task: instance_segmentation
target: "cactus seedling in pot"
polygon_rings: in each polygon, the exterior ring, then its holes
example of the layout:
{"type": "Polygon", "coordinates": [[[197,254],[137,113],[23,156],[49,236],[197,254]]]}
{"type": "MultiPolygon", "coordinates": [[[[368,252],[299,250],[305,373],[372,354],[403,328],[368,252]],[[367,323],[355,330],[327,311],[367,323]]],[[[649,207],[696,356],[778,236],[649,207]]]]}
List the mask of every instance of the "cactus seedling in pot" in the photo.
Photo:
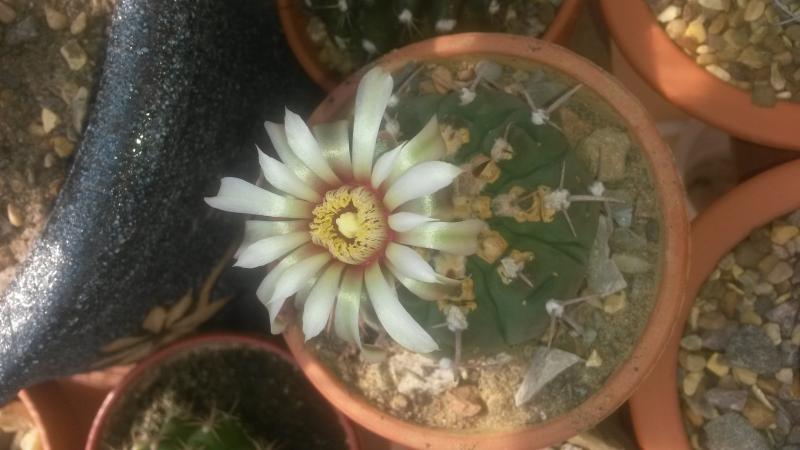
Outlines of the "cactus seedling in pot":
{"type": "Polygon", "coordinates": [[[222,411],[213,410],[205,417],[200,417],[185,407],[173,403],[164,399],[165,405],[158,405],[164,409],[164,422],[160,423],[157,430],[147,432],[140,432],[134,436],[130,450],[180,450],[188,448],[198,450],[229,450],[233,449],[250,450],[279,450],[279,445],[270,443],[266,444],[258,443],[252,439],[239,419],[235,416],[222,411]]]}
{"type": "Polygon", "coordinates": [[[301,449],[357,450],[352,427],[316,393],[287,354],[273,344],[256,338],[227,334],[218,334],[191,338],[168,347],[143,361],[118,385],[107,399],[93,425],[87,449],[150,450],[260,450],[301,449]]]}
{"type": "MultiPolygon", "coordinates": [[[[648,155],[628,131],[634,128],[597,94],[596,79],[576,80],[541,63],[526,63],[484,54],[401,62],[391,59],[366,71],[357,86],[344,85],[312,118],[312,127],[287,110],[284,125],[265,124],[277,158],[258,152],[264,182],[259,186],[240,180],[224,179],[218,194],[206,200],[214,208],[260,216],[247,223],[236,265],[247,268],[266,266],[266,275],[255,293],[268,309],[273,333],[286,331],[289,345],[313,381],[333,403],[373,431],[413,447],[454,448],[498,441],[509,448],[528,448],[530,435],[516,437],[517,430],[542,428],[545,432],[534,445],[546,446],[570,435],[546,430],[587,405],[602,391],[614,372],[627,364],[653,311],[663,303],[660,276],[684,263],[674,232],[686,228],[679,198],[660,199],[656,185],[666,181],[653,171],[650,161],[665,157],[648,155]],[[666,266],[662,257],[668,244],[680,259],[666,266]],[[500,437],[500,441],[481,438],[483,432],[500,437]]],[[[531,44],[495,35],[457,36],[469,46],[493,36],[509,47],[531,44]]],[[[450,44],[451,40],[420,44],[421,48],[450,44]]],[[[677,190],[677,178],[670,178],[668,190],[677,190]]]]}

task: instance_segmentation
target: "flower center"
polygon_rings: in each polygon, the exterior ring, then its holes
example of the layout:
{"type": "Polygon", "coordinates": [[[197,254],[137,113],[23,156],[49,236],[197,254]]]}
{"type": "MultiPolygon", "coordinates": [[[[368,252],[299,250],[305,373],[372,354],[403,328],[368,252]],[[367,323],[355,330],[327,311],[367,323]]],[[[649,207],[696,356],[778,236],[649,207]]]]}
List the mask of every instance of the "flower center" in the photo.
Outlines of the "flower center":
{"type": "Polygon", "coordinates": [[[343,186],[326,193],[322,202],[313,209],[313,220],[309,227],[313,243],[327,248],[336,259],[345,263],[354,265],[364,263],[374,256],[376,252],[383,248],[387,238],[387,218],[380,202],[370,190],[360,186],[343,186]]]}

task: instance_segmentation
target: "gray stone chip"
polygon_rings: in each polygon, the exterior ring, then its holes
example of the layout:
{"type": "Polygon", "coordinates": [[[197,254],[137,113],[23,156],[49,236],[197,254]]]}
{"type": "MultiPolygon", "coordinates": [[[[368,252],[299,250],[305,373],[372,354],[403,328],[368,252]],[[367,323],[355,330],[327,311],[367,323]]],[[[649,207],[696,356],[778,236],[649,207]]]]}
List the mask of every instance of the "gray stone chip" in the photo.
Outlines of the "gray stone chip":
{"type": "Polygon", "coordinates": [[[749,325],[741,328],[734,333],[728,342],[725,350],[726,357],[732,366],[744,368],[751,370],[759,374],[772,374],[781,368],[781,358],[777,349],[773,344],[771,340],[761,328],[749,325]]]}
{"type": "Polygon", "coordinates": [[[703,427],[706,435],[706,445],[709,450],[769,450],[770,448],[765,438],[743,417],[739,414],[734,412],[730,412],[711,420],[703,427]]]}

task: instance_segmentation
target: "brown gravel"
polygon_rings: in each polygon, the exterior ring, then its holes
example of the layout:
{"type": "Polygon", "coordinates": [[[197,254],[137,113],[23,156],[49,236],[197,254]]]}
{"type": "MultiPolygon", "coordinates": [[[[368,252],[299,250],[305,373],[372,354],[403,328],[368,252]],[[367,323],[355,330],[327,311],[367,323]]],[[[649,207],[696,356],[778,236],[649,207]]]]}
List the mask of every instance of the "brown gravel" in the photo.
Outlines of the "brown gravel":
{"type": "Polygon", "coordinates": [[[687,430],[693,447],[698,450],[744,450],[774,448],[795,448],[800,442],[800,372],[797,358],[800,341],[797,290],[800,277],[800,212],[796,212],[755,231],[720,261],[717,268],[704,285],[696,300],[682,339],[679,355],[679,387],[687,430]]]}
{"type": "Polygon", "coordinates": [[[653,11],[669,36],[691,57],[713,75],[740,88],[751,92],[753,104],[764,107],[772,107],[780,100],[800,101],[800,0],[648,0],[653,11]]]}
{"type": "Polygon", "coordinates": [[[18,264],[24,260],[33,241],[39,234],[65,177],[84,125],[88,102],[103,54],[106,24],[111,6],[108,0],[54,0],[50,2],[21,0],[0,0],[0,293],[10,284],[18,264]]]}

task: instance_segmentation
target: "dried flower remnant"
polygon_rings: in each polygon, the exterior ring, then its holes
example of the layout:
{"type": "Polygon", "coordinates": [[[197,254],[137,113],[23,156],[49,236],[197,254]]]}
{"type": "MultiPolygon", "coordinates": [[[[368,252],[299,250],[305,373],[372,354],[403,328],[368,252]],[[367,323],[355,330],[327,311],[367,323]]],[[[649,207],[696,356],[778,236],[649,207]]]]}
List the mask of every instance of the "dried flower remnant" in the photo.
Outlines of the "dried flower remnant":
{"type": "Polygon", "coordinates": [[[212,292],[232,253],[232,248],[216,265],[204,281],[196,295],[190,290],[172,305],[168,307],[158,305],[152,308],[144,319],[141,325],[142,333],[137,335],[127,336],[117,339],[104,346],[100,351],[103,357],[94,363],[91,367],[96,368],[133,363],[143,358],[167,344],[192,333],[216,314],[230,301],[231,297],[225,297],[218,299],[212,299],[212,292]]]}

